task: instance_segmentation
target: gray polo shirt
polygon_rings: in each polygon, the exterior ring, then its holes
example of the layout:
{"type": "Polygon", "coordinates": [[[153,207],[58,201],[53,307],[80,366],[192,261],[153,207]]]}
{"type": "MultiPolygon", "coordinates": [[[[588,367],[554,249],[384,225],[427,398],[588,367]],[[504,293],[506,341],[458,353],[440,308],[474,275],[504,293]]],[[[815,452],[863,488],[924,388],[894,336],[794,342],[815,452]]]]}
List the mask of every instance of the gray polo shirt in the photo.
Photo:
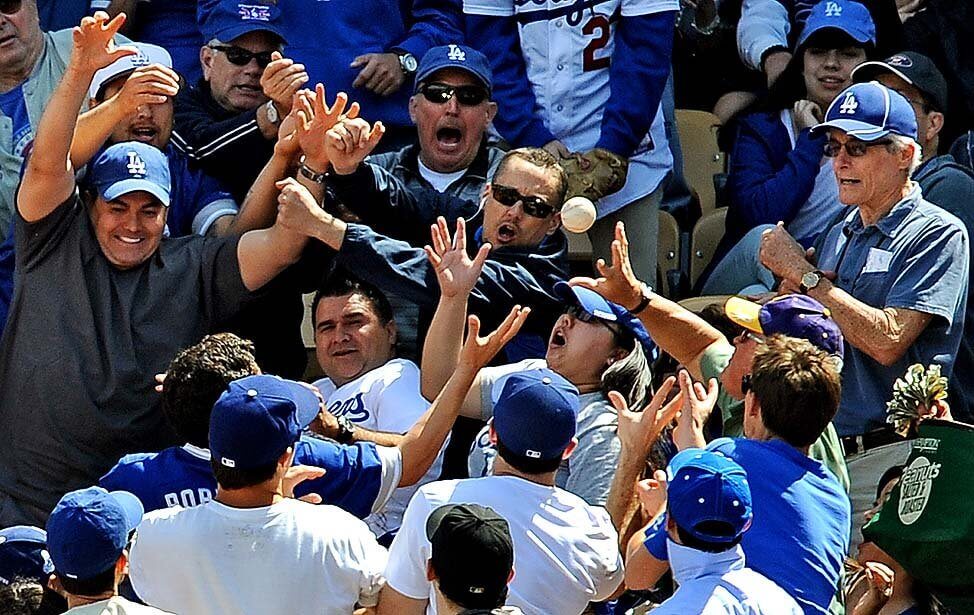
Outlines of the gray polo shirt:
{"type": "Polygon", "coordinates": [[[864,227],[858,208],[852,208],[843,220],[828,230],[818,252],[820,269],[837,271],[836,284],[859,300],[875,308],[896,307],[932,314],[932,320],[899,361],[888,368],[846,342],[842,381],[842,400],[834,423],[840,436],[861,434],[885,426],[886,403],[892,396],[892,384],[913,364],[940,364],[949,377],[961,341],[969,277],[969,237],[963,224],[953,215],[923,199],[919,186],[914,184],[911,192],[874,225],[864,227]]]}
{"type": "Polygon", "coordinates": [[[17,269],[13,301],[0,349],[0,432],[5,438],[0,450],[0,527],[18,523],[42,524],[63,492],[92,484],[125,453],[157,450],[176,442],[160,411],[153,381],[178,351],[197,342],[213,323],[232,314],[249,294],[241,278],[236,251],[239,237],[217,238],[188,237],[163,241],[155,254],[139,267],[123,271],[115,268],[102,254],[87,212],[75,195],[39,222],[27,223],[18,215],[15,219],[17,269]]]}

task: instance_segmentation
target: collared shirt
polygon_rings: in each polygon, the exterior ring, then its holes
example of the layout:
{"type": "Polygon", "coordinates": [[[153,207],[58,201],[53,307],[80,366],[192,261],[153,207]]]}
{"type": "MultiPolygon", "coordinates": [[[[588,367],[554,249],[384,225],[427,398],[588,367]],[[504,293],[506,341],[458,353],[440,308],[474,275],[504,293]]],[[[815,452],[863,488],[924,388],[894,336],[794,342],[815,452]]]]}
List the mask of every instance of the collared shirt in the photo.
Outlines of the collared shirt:
{"type": "Polygon", "coordinates": [[[836,285],[867,305],[879,309],[888,307],[914,310],[934,316],[926,328],[898,361],[887,367],[846,341],[842,379],[843,387],[841,403],[834,422],[840,436],[861,434],[885,426],[886,403],[892,396],[892,384],[913,364],[940,364],[946,376],[950,375],[962,336],[969,274],[969,236],[961,221],[951,214],[923,199],[919,186],[914,184],[910,192],[874,225],[864,226],[858,208],[852,208],[842,221],[828,230],[818,252],[820,269],[837,272],[836,285]]]}
{"type": "Polygon", "coordinates": [[[690,613],[704,615],[799,615],[803,612],[793,598],[771,580],[745,566],[745,556],[739,545],[721,553],[709,553],[689,548],[667,540],[667,548],[674,579],[679,586],[674,595],[652,611],[654,615],[681,615],[690,613]]]}

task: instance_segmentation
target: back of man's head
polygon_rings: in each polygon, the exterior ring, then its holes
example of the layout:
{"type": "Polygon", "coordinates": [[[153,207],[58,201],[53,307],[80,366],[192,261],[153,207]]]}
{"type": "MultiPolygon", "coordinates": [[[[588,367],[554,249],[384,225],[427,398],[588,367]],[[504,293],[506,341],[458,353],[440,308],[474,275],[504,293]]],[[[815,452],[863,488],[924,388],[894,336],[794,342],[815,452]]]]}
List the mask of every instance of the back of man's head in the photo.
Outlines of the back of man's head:
{"type": "Polygon", "coordinates": [[[426,532],[431,544],[431,558],[429,564],[439,590],[447,600],[466,609],[492,609],[504,605],[508,591],[508,583],[512,575],[514,556],[513,543],[508,522],[493,510],[476,504],[449,504],[434,510],[427,521],[426,532]]]}
{"type": "Polygon", "coordinates": [[[761,420],[767,429],[793,446],[804,447],[811,445],[819,438],[837,411],[841,395],[840,373],[835,359],[806,340],[774,335],[756,350],[751,375],[750,387],[760,406],[761,420]]]}
{"type": "Polygon", "coordinates": [[[576,419],[579,405],[577,389],[560,375],[547,369],[515,373],[508,378],[494,407],[493,428],[496,434],[498,455],[514,469],[527,474],[543,474],[556,471],[566,450],[572,443],[576,430],[576,419]]]}
{"type": "Polygon", "coordinates": [[[163,412],[179,437],[190,444],[203,448],[209,448],[208,432],[212,407],[231,382],[260,372],[254,356],[254,344],[231,333],[220,333],[206,336],[197,344],[180,352],[169,365],[163,386],[162,401],[163,412]]]}

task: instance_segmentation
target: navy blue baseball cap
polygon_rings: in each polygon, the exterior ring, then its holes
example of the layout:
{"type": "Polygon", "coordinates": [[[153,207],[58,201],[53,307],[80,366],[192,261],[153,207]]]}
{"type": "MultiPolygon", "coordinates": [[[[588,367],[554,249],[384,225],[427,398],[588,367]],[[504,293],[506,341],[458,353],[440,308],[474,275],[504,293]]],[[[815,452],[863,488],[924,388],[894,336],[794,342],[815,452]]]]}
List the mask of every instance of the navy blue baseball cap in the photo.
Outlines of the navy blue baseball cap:
{"type": "Polygon", "coordinates": [[[579,407],[578,390],[562,376],[548,368],[515,373],[508,378],[494,407],[493,426],[499,441],[514,454],[534,459],[547,460],[560,458],[576,433],[576,419],[579,407]]]}
{"type": "Polygon", "coordinates": [[[825,121],[812,128],[814,134],[828,128],[842,130],[850,136],[863,141],[874,141],[892,134],[908,137],[915,140],[917,136],[917,126],[915,113],[910,103],[900,94],[876,82],[856,83],[839,93],[830,105],[825,115],[825,121]]]}
{"type": "Polygon", "coordinates": [[[858,82],[870,81],[883,74],[892,74],[918,89],[932,106],[939,111],[946,112],[948,100],[948,88],[945,78],[934,62],[926,56],[912,51],[905,51],[893,55],[882,61],[867,61],[854,68],[851,74],[853,81],[858,82]]]}
{"type": "Polygon", "coordinates": [[[116,563],[127,543],[131,532],[138,526],[144,513],[144,508],[136,496],[124,491],[109,492],[99,487],[90,487],[65,494],[54,508],[46,524],[48,549],[57,573],[71,579],[87,580],[107,571],[116,563]]]}
{"type": "Polygon", "coordinates": [[[299,439],[301,432],[320,412],[321,399],[312,387],[302,383],[264,374],[241,378],[231,383],[215,404],[211,414],[209,433],[210,449],[213,457],[226,467],[247,469],[269,465],[274,462],[299,439]]]}
{"type": "Polygon", "coordinates": [[[286,45],[287,41],[280,23],[281,10],[275,3],[263,2],[259,0],[242,1],[232,0],[222,0],[200,16],[200,30],[206,43],[215,39],[224,43],[228,43],[245,34],[255,31],[265,31],[275,35],[286,45]]]}
{"type": "Polygon", "coordinates": [[[436,71],[447,68],[453,68],[465,71],[469,73],[479,80],[489,93],[492,91],[492,72],[486,56],[480,52],[468,46],[456,44],[432,47],[422,58],[417,68],[415,82],[416,88],[436,71]]]}
{"type": "Polygon", "coordinates": [[[853,0],[823,0],[811,8],[795,48],[801,48],[812,35],[826,29],[832,29],[837,30],[847,35],[860,44],[876,44],[876,30],[874,22],[868,9],[862,4],[853,0]]]}
{"type": "Polygon", "coordinates": [[[47,537],[45,530],[32,526],[17,525],[0,530],[0,584],[9,584],[17,577],[35,580],[46,586],[50,574],[55,570],[46,546],[47,537]]]}
{"type": "Polygon", "coordinates": [[[608,301],[595,291],[579,286],[572,286],[565,282],[557,282],[553,289],[556,296],[569,305],[574,305],[581,308],[584,312],[603,321],[616,323],[635,338],[642,347],[647,357],[651,360],[655,359],[658,354],[658,348],[648,332],[637,317],[633,315],[621,305],[608,301]]]}
{"type": "Polygon", "coordinates": [[[91,169],[90,180],[104,200],[111,201],[129,193],[141,191],[149,193],[165,206],[170,205],[171,179],[169,165],[165,155],[158,149],[149,144],[133,141],[115,144],[105,149],[96,159],[91,169]]]}
{"type": "Polygon", "coordinates": [[[830,310],[814,299],[806,295],[796,294],[778,296],[762,305],[739,297],[728,298],[724,308],[725,313],[731,321],[753,332],[764,335],[779,334],[807,340],[820,349],[841,359],[844,355],[844,339],[837,323],[831,316],[830,310]]]}
{"type": "Polygon", "coordinates": [[[691,448],[680,452],[671,459],[667,471],[667,486],[668,514],[680,528],[699,540],[710,543],[731,543],[744,533],[750,525],[753,515],[751,494],[745,470],[737,463],[719,452],[691,448]]]}

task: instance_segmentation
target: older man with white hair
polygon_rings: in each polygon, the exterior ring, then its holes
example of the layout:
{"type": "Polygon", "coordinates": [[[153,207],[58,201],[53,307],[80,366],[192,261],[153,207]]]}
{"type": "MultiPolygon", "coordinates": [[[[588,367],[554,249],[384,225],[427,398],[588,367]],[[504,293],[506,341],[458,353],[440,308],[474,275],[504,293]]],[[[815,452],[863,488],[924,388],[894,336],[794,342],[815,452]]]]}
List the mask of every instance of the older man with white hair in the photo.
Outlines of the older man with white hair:
{"type": "Polygon", "coordinates": [[[915,113],[909,102],[901,95],[876,82],[857,83],[838,95],[827,111],[825,121],[813,130],[829,132],[824,153],[832,158],[841,203],[853,207],[821,235],[813,263],[780,223],[762,237],[761,261],[783,281],[782,286],[808,294],[829,308],[847,343],[842,377],[843,395],[834,423],[845,447],[856,517],[869,506],[875,484],[884,470],[906,460],[910,445],[894,434],[885,421],[886,403],[892,396],[892,384],[912,364],[939,364],[949,377],[962,337],[969,273],[969,237],[960,219],[924,199],[919,186],[909,178],[921,160],[915,113]]]}

